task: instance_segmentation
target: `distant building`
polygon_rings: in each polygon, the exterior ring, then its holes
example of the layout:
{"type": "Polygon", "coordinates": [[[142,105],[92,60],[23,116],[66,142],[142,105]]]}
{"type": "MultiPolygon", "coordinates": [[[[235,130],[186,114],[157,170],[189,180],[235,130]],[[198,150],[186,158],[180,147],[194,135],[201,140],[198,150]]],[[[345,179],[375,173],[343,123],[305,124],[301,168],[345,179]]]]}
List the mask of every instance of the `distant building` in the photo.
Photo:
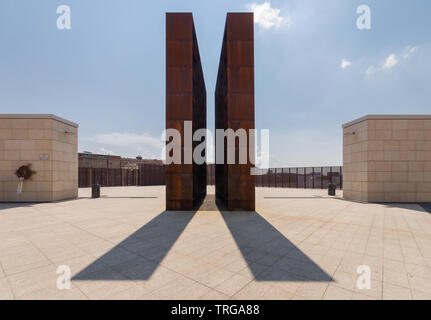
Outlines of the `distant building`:
{"type": "Polygon", "coordinates": [[[90,152],[84,152],[82,153],[78,153],[78,168],[104,168],[121,169],[121,156],[110,155],[94,154],[90,152]]]}
{"type": "Polygon", "coordinates": [[[122,158],[121,156],[111,155],[94,154],[90,152],[85,152],[78,153],[79,164],[79,168],[102,168],[121,169],[119,168],[128,169],[138,169],[139,164],[146,164],[163,165],[163,161],[155,159],[142,159],[142,157],[132,158],[122,158]]]}
{"type": "Polygon", "coordinates": [[[136,158],[122,158],[121,161],[121,168],[138,169],[139,165],[142,164],[148,164],[159,165],[163,165],[163,161],[162,160],[152,159],[142,159],[142,157],[138,157],[136,158]]]}

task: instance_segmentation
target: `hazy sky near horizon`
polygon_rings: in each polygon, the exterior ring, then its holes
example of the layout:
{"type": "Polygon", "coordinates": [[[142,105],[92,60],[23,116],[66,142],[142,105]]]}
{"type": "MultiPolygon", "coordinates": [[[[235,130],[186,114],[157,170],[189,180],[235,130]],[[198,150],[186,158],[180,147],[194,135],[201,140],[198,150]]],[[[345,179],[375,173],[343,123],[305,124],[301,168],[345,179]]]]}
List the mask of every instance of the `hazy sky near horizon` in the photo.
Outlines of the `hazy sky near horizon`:
{"type": "Polygon", "coordinates": [[[342,124],[366,114],[431,114],[431,2],[427,0],[288,0],[282,1],[248,0],[228,1],[220,0],[158,1],[124,0],[61,1],[1,0],[0,5],[0,113],[53,113],[79,124],[79,151],[160,158],[160,137],[165,125],[165,12],[193,12],[207,91],[208,128],[214,129],[214,94],[226,12],[255,11],[255,54],[256,128],[270,128],[270,166],[311,166],[340,165],[342,161],[342,124]],[[358,6],[363,4],[371,7],[371,30],[359,30],[356,25],[358,6]],[[57,29],[57,8],[60,4],[71,7],[71,30],[57,29]]]}

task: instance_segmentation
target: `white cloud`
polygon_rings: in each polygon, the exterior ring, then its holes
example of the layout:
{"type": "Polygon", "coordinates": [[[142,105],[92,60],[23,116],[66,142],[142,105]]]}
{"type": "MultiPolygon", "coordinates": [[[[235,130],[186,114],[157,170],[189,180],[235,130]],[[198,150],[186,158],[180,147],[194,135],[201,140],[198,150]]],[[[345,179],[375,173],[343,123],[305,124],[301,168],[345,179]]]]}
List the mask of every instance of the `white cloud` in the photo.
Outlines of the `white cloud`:
{"type": "Polygon", "coordinates": [[[115,153],[114,151],[108,150],[102,147],[102,148],[99,149],[99,151],[101,154],[114,155],[115,153]]]}
{"type": "Polygon", "coordinates": [[[265,29],[269,29],[274,27],[279,28],[283,26],[290,26],[290,18],[286,17],[280,15],[280,9],[272,8],[270,2],[265,2],[261,4],[252,3],[247,6],[250,10],[254,12],[254,22],[262,28],[265,29]]]}
{"type": "Polygon", "coordinates": [[[343,70],[344,69],[350,66],[351,66],[351,62],[345,59],[343,59],[340,66],[343,70]]]}
{"type": "Polygon", "coordinates": [[[389,70],[393,68],[399,64],[404,60],[408,59],[409,58],[418,50],[417,46],[408,45],[402,50],[398,53],[393,53],[386,57],[384,61],[380,66],[376,67],[372,65],[366,71],[366,76],[369,76],[379,71],[389,70]]]}
{"type": "Polygon", "coordinates": [[[394,67],[399,63],[395,54],[392,54],[386,58],[385,62],[382,67],[384,69],[390,69],[394,67]]]}
{"type": "Polygon", "coordinates": [[[366,76],[370,76],[371,75],[377,71],[375,67],[374,66],[370,66],[366,71],[366,76]]]}
{"type": "Polygon", "coordinates": [[[164,145],[160,138],[157,138],[145,133],[141,134],[131,133],[119,133],[115,132],[113,133],[99,134],[92,137],[87,140],[97,144],[98,145],[103,145],[98,149],[107,153],[131,156],[142,155],[143,157],[154,158],[159,158],[164,145]],[[113,152],[105,148],[107,146],[114,147],[117,152],[113,152]]]}
{"type": "Polygon", "coordinates": [[[403,55],[404,60],[405,59],[407,59],[418,50],[418,47],[417,46],[413,46],[409,45],[410,46],[405,47],[403,55]]]}
{"type": "Polygon", "coordinates": [[[91,139],[92,141],[108,145],[118,146],[135,145],[146,145],[157,148],[162,144],[161,140],[152,136],[147,134],[121,133],[109,133],[107,134],[100,134],[95,136],[91,139]]]}

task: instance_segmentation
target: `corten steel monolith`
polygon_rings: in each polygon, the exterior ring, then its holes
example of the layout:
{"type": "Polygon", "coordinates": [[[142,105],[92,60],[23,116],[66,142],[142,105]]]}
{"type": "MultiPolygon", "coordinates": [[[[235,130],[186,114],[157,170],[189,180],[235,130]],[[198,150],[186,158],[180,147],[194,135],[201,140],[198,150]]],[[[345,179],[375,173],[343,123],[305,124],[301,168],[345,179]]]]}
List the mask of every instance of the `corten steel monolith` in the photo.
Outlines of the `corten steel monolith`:
{"type": "MultiPolygon", "coordinates": [[[[247,130],[247,139],[249,135],[249,129],[255,129],[254,102],[254,28],[253,13],[228,13],[226,21],[215,94],[215,129],[229,129],[237,130],[241,128],[247,130]]],[[[255,211],[255,177],[250,174],[252,165],[248,151],[246,164],[239,164],[239,142],[237,138],[235,144],[236,164],[227,164],[227,142],[225,137],[224,158],[224,164],[216,164],[216,197],[220,204],[228,210],[255,211]]],[[[217,153],[221,151],[216,148],[216,160],[217,153]]]]}
{"type": "Polygon", "coordinates": [[[198,45],[193,20],[192,13],[166,13],[166,129],[175,128],[181,133],[181,164],[167,164],[166,169],[166,210],[194,210],[206,196],[206,164],[199,165],[194,162],[190,164],[185,163],[185,153],[191,154],[199,142],[193,142],[190,149],[185,142],[185,128],[184,121],[192,121],[192,135],[197,129],[206,128],[206,92],[198,45]]]}

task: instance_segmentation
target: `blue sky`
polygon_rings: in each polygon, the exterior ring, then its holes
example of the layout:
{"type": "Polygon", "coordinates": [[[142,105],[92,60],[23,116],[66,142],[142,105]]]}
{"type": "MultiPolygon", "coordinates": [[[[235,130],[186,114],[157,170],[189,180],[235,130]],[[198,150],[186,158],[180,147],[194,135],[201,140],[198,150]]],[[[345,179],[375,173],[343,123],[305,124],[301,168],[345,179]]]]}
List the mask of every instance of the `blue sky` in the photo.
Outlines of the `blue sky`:
{"type": "Polygon", "coordinates": [[[160,157],[160,134],[164,128],[165,106],[165,12],[193,12],[207,89],[208,127],[214,128],[214,93],[226,13],[255,10],[256,127],[270,129],[270,166],[307,166],[340,165],[342,161],[342,123],[367,114],[431,113],[431,19],[431,2],[427,0],[315,0],[269,1],[261,0],[239,1],[204,0],[186,1],[100,0],[84,1],[63,1],[1,0],[0,8],[0,113],[52,113],[79,123],[79,149],[102,153],[110,152],[126,156],[160,157]],[[366,3],[371,9],[371,30],[359,30],[356,26],[356,7],[366,3]],[[63,4],[71,7],[71,30],[58,30],[56,8],[63,4]]]}

